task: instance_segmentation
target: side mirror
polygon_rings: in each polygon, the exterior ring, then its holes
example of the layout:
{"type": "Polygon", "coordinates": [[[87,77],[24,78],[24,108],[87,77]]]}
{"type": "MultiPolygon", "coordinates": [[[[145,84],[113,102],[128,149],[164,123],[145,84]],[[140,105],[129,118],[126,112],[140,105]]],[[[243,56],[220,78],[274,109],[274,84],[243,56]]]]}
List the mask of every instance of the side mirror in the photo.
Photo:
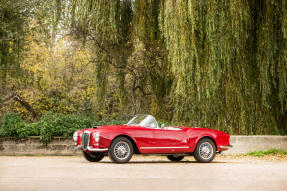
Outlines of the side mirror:
{"type": "Polygon", "coordinates": [[[161,128],[164,128],[166,126],[163,124],[161,124],[161,128]]]}

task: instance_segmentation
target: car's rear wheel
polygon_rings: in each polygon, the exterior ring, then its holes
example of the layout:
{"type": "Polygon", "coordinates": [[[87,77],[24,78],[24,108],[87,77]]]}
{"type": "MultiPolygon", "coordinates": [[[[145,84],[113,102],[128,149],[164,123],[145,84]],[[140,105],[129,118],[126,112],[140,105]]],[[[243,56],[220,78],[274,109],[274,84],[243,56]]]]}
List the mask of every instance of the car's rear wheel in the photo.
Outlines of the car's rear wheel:
{"type": "Polygon", "coordinates": [[[184,156],[170,155],[168,155],[167,158],[171,161],[177,162],[182,160],[184,157],[184,156]]]}
{"type": "Polygon", "coordinates": [[[200,140],[197,145],[194,153],[194,157],[196,160],[197,161],[201,163],[208,163],[212,161],[215,157],[216,151],[216,147],[214,143],[211,139],[207,138],[204,138],[200,140]]]}
{"type": "Polygon", "coordinates": [[[91,153],[88,153],[84,151],[82,151],[83,155],[85,159],[91,162],[97,162],[103,159],[104,157],[104,153],[95,152],[91,153]]]}
{"type": "Polygon", "coordinates": [[[117,137],[112,143],[109,150],[109,157],[113,162],[118,163],[125,163],[129,161],[132,157],[133,153],[133,145],[130,141],[130,140],[124,137],[117,137]]]}

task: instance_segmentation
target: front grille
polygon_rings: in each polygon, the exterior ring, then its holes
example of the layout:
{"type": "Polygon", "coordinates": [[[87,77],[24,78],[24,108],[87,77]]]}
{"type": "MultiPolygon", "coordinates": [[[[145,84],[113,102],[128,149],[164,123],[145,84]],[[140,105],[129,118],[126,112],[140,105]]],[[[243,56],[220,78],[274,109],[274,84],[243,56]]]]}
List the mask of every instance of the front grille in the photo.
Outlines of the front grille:
{"type": "Polygon", "coordinates": [[[84,150],[87,149],[88,145],[89,145],[90,137],[90,132],[88,131],[84,131],[82,135],[82,147],[84,150]]]}

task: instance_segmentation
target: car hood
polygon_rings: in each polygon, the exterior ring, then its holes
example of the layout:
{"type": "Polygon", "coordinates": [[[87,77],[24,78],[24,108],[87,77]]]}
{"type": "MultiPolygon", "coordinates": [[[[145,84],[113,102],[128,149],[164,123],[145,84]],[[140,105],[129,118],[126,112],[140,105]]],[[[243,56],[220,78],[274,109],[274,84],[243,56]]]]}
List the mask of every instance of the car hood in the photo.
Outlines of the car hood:
{"type": "Polygon", "coordinates": [[[129,128],[132,126],[124,125],[111,125],[97,126],[97,125],[92,128],[94,129],[114,129],[125,128],[129,128]]]}
{"type": "Polygon", "coordinates": [[[101,130],[102,131],[109,130],[124,129],[130,129],[139,128],[143,128],[141,127],[134,126],[122,125],[111,125],[97,126],[97,125],[92,128],[84,129],[80,130],[83,131],[87,130],[92,132],[93,131],[97,131],[101,130]]]}

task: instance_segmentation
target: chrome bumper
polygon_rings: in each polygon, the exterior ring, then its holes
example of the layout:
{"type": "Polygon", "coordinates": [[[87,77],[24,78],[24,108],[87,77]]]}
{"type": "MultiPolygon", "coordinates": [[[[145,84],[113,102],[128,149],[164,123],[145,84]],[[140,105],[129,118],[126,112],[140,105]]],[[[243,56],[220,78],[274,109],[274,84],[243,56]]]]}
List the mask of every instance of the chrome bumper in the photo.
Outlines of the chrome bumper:
{"type": "MultiPolygon", "coordinates": [[[[93,148],[89,146],[88,146],[86,150],[85,148],[85,150],[97,152],[103,152],[108,151],[108,148],[93,148]]],[[[74,147],[73,151],[74,149],[74,151],[80,149],[82,149],[82,145],[77,145],[79,146],[74,147]]]]}
{"type": "Polygon", "coordinates": [[[229,146],[219,146],[220,148],[225,149],[229,149],[233,147],[232,145],[227,145],[229,146]]]}

